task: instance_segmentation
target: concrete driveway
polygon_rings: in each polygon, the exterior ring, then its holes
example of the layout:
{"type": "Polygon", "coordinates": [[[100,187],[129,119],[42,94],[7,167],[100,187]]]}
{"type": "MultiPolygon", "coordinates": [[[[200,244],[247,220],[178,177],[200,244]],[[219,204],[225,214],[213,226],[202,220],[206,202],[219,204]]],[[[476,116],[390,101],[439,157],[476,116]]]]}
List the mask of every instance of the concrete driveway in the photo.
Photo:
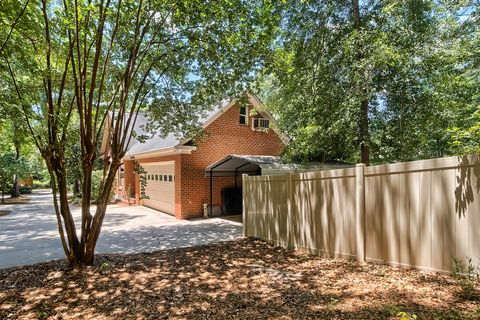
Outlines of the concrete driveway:
{"type": "MultiPolygon", "coordinates": [[[[107,212],[97,247],[96,253],[123,253],[146,252],[159,250],[208,244],[235,239],[241,237],[242,229],[241,223],[220,218],[206,219],[201,219],[194,221],[177,220],[173,217],[145,207],[112,205],[108,207],[107,212]]],[[[0,206],[1,210],[12,210],[8,215],[0,216],[0,268],[36,263],[64,257],[57,229],[56,220],[50,191],[44,190],[36,190],[30,195],[31,201],[25,204],[9,205],[0,206]]],[[[80,208],[72,207],[72,212],[79,226],[80,208]]]]}

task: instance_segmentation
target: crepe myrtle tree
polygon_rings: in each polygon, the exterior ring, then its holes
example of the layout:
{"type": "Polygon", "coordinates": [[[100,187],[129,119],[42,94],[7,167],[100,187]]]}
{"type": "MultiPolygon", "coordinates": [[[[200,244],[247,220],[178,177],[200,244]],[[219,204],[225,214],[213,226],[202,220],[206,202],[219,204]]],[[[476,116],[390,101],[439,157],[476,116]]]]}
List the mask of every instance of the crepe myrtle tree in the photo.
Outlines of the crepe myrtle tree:
{"type": "MultiPolygon", "coordinates": [[[[15,19],[5,30],[13,30],[0,56],[5,67],[3,77],[15,93],[31,135],[46,162],[52,183],[54,204],[62,246],[71,266],[91,265],[94,260],[95,247],[100,234],[113,181],[134,133],[133,129],[139,112],[146,112],[150,121],[149,128],[161,133],[174,132],[187,135],[205,106],[242,91],[262,65],[263,58],[275,36],[278,15],[269,0],[224,0],[215,1],[193,0],[63,0],[59,1],[31,0],[23,6],[14,5],[23,13],[11,14],[15,19]],[[70,210],[67,195],[67,167],[65,161],[65,146],[72,132],[69,128],[72,122],[79,124],[78,132],[73,131],[81,144],[82,176],[82,197],[81,226],[76,226],[70,210]],[[91,187],[94,162],[103,159],[103,176],[97,197],[96,209],[91,213],[91,187]],[[99,153],[101,143],[108,146],[106,155],[99,153]],[[14,50],[7,49],[20,41],[21,45],[14,50]],[[110,127],[109,135],[103,135],[106,124],[110,127]]],[[[14,2],[2,2],[2,10],[14,2]]]]}

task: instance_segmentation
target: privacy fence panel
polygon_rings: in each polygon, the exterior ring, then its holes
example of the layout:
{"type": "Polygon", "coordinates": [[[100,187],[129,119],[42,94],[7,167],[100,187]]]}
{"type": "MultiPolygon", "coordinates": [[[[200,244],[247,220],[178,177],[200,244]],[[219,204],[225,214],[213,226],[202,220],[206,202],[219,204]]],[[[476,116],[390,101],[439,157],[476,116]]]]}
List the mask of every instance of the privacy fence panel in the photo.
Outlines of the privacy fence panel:
{"type": "Polygon", "coordinates": [[[299,248],[317,254],[326,254],[330,256],[355,256],[359,259],[419,267],[427,269],[449,271],[453,268],[453,258],[464,260],[470,256],[477,264],[480,257],[480,163],[478,156],[463,156],[368,167],[361,165],[356,168],[274,176],[244,177],[244,231],[246,236],[252,236],[286,246],[299,248]]]}
{"type": "Polygon", "coordinates": [[[244,234],[247,236],[253,236],[281,245],[287,245],[289,241],[288,236],[288,229],[290,225],[287,222],[289,218],[288,214],[287,203],[290,199],[287,188],[287,182],[288,176],[257,176],[249,178],[247,185],[243,185],[243,203],[244,213],[248,212],[244,219],[244,234]]]}

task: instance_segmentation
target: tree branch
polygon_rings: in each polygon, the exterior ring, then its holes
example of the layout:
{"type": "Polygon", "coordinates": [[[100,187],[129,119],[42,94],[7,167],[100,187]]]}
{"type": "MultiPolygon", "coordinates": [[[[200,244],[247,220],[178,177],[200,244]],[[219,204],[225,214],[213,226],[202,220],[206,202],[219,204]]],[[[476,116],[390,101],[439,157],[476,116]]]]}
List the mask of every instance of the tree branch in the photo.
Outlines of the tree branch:
{"type": "Polygon", "coordinates": [[[10,29],[10,30],[5,40],[0,48],[0,54],[1,54],[5,47],[15,27],[20,19],[24,13],[25,12],[30,0],[27,0],[20,13],[19,14],[16,18],[10,29]]]}

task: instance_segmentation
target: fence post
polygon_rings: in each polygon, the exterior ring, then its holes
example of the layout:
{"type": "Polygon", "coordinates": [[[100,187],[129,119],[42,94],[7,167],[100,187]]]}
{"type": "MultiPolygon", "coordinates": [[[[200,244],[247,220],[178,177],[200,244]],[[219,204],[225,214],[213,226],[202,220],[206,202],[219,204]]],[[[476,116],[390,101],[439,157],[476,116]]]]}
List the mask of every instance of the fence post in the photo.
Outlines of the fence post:
{"type": "Polygon", "coordinates": [[[246,198],[248,193],[247,190],[249,181],[247,181],[248,175],[249,174],[242,174],[242,225],[242,235],[243,237],[247,237],[247,223],[248,225],[247,216],[247,203],[246,198]]]}
{"type": "Polygon", "coordinates": [[[356,164],[356,172],[355,176],[356,182],[356,236],[357,258],[358,261],[365,261],[366,254],[365,249],[365,198],[365,185],[364,172],[365,164],[356,164]]]}
{"type": "Polygon", "coordinates": [[[287,190],[286,200],[287,204],[287,236],[286,243],[287,247],[290,247],[295,245],[295,244],[291,242],[294,242],[295,237],[292,233],[293,221],[293,215],[294,201],[293,178],[293,174],[292,172],[288,172],[286,176],[287,190]]]}

